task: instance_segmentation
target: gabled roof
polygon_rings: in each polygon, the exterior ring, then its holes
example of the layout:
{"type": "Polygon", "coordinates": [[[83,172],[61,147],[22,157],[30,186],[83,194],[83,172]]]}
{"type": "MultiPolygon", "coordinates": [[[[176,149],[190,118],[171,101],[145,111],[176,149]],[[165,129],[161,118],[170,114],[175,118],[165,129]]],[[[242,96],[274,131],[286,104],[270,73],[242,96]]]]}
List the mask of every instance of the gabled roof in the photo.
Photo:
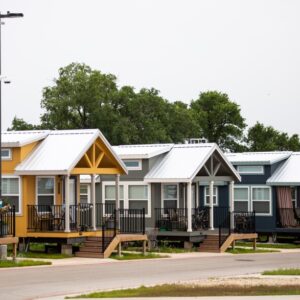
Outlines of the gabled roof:
{"type": "Polygon", "coordinates": [[[34,142],[39,141],[43,139],[48,135],[50,131],[48,130],[34,130],[30,131],[6,131],[2,132],[1,139],[2,137],[1,143],[2,147],[21,147],[34,142]]]}
{"type": "Polygon", "coordinates": [[[267,181],[267,184],[271,185],[286,186],[300,186],[300,152],[295,152],[290,155],[287,161],[286,161],[280,166],[277,169],[273,174],[267,181]]]}
{"type": "Polygon", "coordinates": [[[279,162],[288,158],[293,153],[291,152],[285,151],[279,152],[273,151],[275,152],[255,152],[233,153],[227,153],[225,154],[228,159],[232,164],[237,165],[253,165],[257,164],[264,165],[270,165],[279,162]]]}
{"type": "Polygon", "coordinates": [[[113,146],[113,148],[117,154],[118,154],[121,159],[148,159],[167,152],[172,148],[174,144],[142,144],[140,145],[127,145],[113,146]]]}
{"type": "Polygon", "coordinates": [[[236,179],[240,181],[240,176],[235,169],[227,159],[219,148],[216,144],[208,143],[203,144],[190,144],[174,145],[168,154],[162,159],[158,161],[145,177],[145,181],[152,182],[191,182],[207,161],[214,152],[217,151],[227,165],[233,175],[236,179]]]}
{"type": "Polygon", "coordinates": [[[47,136],[27,158],[16,167],[16,174],[23,175],[38,175],[43,174],[64,175],[69,174],[97,138],[99,138],[103,141],[105,145],[110,151],[125,173],[127,173],[127,169],[121,159],[117,156],[108,142],[101,132],[97,129],[83,129],[81,130],[64,130],[50,131],[47,136]]]}

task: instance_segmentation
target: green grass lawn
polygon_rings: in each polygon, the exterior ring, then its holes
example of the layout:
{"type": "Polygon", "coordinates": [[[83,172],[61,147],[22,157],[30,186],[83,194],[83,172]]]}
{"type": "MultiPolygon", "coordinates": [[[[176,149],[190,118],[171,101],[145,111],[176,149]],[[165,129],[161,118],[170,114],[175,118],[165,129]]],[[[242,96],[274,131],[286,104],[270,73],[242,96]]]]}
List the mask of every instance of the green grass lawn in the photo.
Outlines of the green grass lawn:
{"type": "Polygon", "coordinates": [[[253,250],[255,249],[249,249],[245,248],[235,247],[234,249],[230,248],[226,250],[227,253],[236,254],[243,254],[260,253],[265,253],[280,252],[277,250],[273,250],[259,249],[253,250]]]}
{"type": "MultiPolygon", "coordinates": [[[[46,253],[38,251],[31,251],[27,252],[19,252],[17,255],[17,257],[28,258],[33,258],[50,259],[60,259],[71,258],[72,256],[64,254],[58,253],[46,253]]],[[[11,254],[8,255],[11,256],[11,254]]]]}
{"type": "MultiPolygon", "coordinates": [[[[266,243],[257,243],[257,248],[261,248],[280,249],[295,249],[300,248],[300,246],[299,244],[285,243],[272,244],[266,243]]],[[[236,242],[236,245],[239,246],[248,247],[252,247],[253,245],[253,243],[249,242],[236,242]]]]}
{"type": "Polygon", "coordinates": [[[138,288],[132,289],[117,290],[104,292],[97,292],[89,294],[77,296],[78,297],[67,297],[67,299],[76,298],[113,298],[136,297],[134,298],[143,297],[186,297],[209,296],[247,296],[270,295],[300,295],[300,286],[287,285],[283,286],[268,286],[264,285],[249,287],[251,286],[228,286],[218,285],[211,287],[207,287],[172,284],[165,284],[152,287],[146,287],[142,286],[138,288]]]}
{"type": "Polygon", "coordinates": [[[143,253],[130,253],[124,252],[123,251],[122,256],[118,256],[117,253],[113,253],[110,257],[110,258],[118,260],[128,260],[143,259],[147,259],[162,258],[166,258],[170,256],[163,255],[159,255],[151,253],[147,253],[145,256],[143,253]]]}
{"type": "Polygon", "coordinates": [[[261,274],[264,275],[289,275],[300,276],[300,269],[298,268],[293,268],[289,269],[280,269],[268,271],[265,271],[261,274]]]}
{"type": "Polygon", "coordinates": [[[0,268],[20,267],[34,266],[45,265],[51,265],[51,262],[42,261],[26,260],[19,260],[15,261],[9,260],[0,260],[0,268]]]}

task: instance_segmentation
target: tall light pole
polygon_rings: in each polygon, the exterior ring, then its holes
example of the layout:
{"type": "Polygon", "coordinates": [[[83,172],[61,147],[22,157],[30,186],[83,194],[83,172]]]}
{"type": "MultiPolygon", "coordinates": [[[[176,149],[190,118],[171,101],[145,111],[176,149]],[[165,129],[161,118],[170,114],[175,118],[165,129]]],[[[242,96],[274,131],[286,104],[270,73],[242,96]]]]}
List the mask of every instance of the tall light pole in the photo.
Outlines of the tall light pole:
{"type": "Polygon", "coordinates": [[[1,54],[1,33],[2,25],[5,23],[2,23],[2,19],[9,18],[16,18],[23,17],[23,14],[21,13],[12,13],[8,11],[7,12],[6,14],[2,14],[0,11],[0,148],[1,152],[0,159],[0,200],[2,200],[2,112],[1,108],[2,100],[2,81],[3,77],[2,77],[1,54]]]}

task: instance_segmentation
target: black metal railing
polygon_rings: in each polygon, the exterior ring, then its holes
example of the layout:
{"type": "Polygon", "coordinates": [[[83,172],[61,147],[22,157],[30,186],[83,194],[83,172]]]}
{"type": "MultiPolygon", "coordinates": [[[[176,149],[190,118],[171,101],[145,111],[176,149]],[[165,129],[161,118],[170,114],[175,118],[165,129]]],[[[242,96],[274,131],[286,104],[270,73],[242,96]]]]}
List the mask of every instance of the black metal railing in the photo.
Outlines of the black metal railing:
{"type": "Polygon", "coordinates": [[[187,209],[185,208],[155,208],[155,226],[161,231],[185,231],[187,228],[187,209]]]}
{"type": "Polygon", "coordinates": [[[235,233],[255,233],[256,231],[256,225],[255,216],[255,212],[233,212],[234,230],[235,233]]]}
{"type": "Polygon", "coordinates": [[[118,211],[114,210],[113,211],[108,218],[107,218],[102,226],[102,246],[101,248],[103,254],[107,248],[110,244],[112,240],[113,240],[117,233],[117,212],[118,211]]]}
{"type": "Polygon", "coordinates": [[[144,208],[142,209],[121,209],[116,213],[119,214],[120,226],[120,233],[138,233],[145,234],[145,210],[144,208]]]}
{"type": "Polygon", "coordinates": [[[15,237],[16,225],[15,206],[11,207],[4,207],[0,209],[0,237],[9,236],[11,235],[15,237]]]}
{"type": "Polygon", "coordinates": [[[291,228],[300,227],[300,208],[277,208],[277,222],[276,226],[279,228],[291,228]]]}
{"type": "MultiPolygon", "coordinates": [[[[31,231],[40,231],[44,232],[49,231],[65,231],[65,205],[28,205],[28,224],[27,228],[31,231]]],[[[75,231],[84,231],[88,230],[92,228],[92,204],[78,204],[76,205],[69,205],[69,218],[70,230],[75,231]]]]}
{"type": "Polygon", "coordinates": [[[227,212],[227,214],[225,218],[222,223],[218,226],[219,228],[219,247],[220,249],[223,243],[224,243],[231,233],[231,213],[229,212],[227,212]]]}
{"type": "Polygon", "coordinates": [[[108,218],[114,213],[115,209],[115,204],[107,203],[96,203],[96,227],[101,228],[102,228],[102,225],[104,225],[108,218]]]}
{"type": "Polygon", "coordinates": [[[203,208],[198,208],[192,209],[192,229],[195,230],[207,230],[209,227],[209,218],[210,208],[208,207],[201,207],[203,208]]]}

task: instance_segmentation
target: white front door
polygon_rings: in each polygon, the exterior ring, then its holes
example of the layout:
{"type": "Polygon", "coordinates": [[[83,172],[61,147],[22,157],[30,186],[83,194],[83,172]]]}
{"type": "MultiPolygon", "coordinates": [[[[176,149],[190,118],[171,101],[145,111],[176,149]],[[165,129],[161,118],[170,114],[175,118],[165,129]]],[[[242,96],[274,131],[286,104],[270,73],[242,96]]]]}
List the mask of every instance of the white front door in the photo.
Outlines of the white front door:
{"type": "Polygon", "coordinates": [[[70,178],[69,183],[69,201],[70,205],[75,205],[76,203],[76,187],[75,180],[74,178],[70,178]]]}

